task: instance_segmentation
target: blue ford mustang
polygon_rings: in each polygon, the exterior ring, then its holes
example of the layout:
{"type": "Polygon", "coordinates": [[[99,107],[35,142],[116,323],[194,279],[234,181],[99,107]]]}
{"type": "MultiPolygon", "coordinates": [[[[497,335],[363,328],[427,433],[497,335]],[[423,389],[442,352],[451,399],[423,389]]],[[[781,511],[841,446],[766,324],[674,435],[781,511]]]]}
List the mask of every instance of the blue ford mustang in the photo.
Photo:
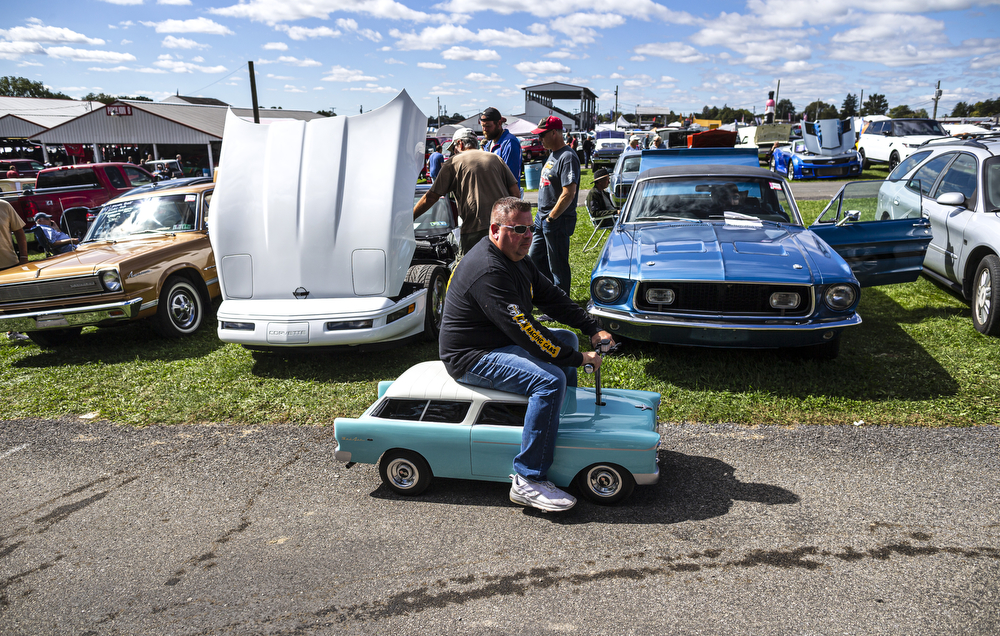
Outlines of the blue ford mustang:
{"type": "Polygon", "coordinates": [[[932,234],[924,219],[874,221],[874,204],[846,197],[827,209],[816,224],[806,229],[785,181],[768,170],[736,165],[679,165],[642,170],[592,272],[590,312],[612,333],[629,339],[695,346],[755,348],[810,347],[819,358],[836,357],[842,330],[862,322],[856,310],[862,286],[915,281],[932,234]]]}

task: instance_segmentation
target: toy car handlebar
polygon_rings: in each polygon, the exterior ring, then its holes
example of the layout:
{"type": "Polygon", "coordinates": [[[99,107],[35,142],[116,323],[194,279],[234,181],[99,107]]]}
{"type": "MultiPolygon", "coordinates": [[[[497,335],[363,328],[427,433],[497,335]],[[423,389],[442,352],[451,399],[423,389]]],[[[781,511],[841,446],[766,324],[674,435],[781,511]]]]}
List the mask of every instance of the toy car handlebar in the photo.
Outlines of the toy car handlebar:
{"type": "MultiPolygon", "coordinates": [[[[592,363],[584,364],[585,373],[596,373],[595,378],[595,404],[603,407],[606,403],[601,400],[601,392],[600,367],[596,368],[592,363]]],[[[594,350],[601,358],[617,349],[618,345],[617,343],[612,347],[609,339],[602,339],[594,350]]]]}

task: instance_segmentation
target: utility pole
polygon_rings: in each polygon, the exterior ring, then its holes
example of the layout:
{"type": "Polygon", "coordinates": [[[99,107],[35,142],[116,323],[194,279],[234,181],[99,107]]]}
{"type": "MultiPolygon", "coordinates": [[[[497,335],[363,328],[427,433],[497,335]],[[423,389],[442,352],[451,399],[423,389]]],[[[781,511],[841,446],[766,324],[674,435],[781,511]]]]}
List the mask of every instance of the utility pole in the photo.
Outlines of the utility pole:
{"type": "Polygon", "coordinates": [[[437,127],[440,128],[441,112],[440,98],[438,95],[437,100],[437,127]]]}
{"type": "Polygon", "coordinates": [[[252,102],[254,122],[255,124],[259,124],[259,111],[256,87],[254,65],[253,61],[248,61],[248,65],[252,102]]]}
{"type": "Polygon", "coordinates": [[[616,84],[615,93],[615,108],[612,114],[615,124],[615,129],[617,132],[617,118],[613,115],[617,115],[618,109],[618,87],[616,84]]]}
{"type": "Polygon", "coordinates": [[[936,119],[939,99],[942,95],[942,92],[940,88],[940,79],[937,83],[936,88],[934,95],[934,106],[932,119],[936,119]]]}

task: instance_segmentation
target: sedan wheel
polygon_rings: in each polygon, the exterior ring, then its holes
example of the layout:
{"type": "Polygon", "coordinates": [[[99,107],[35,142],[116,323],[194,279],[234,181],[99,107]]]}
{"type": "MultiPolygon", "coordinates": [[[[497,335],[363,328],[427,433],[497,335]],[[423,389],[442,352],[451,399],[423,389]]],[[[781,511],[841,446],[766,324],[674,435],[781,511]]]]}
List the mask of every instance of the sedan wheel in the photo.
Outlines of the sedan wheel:
{"type": "Polygon", "coordinates": [[[179,276],[173,276],[167,280],[159,299],[154,327],[163,337],[174,338],[192,334],[197,331],[201,325],[204,312],[204,304],[201,296],[197,289],[186,279],[179,276]]]}
{"type": "Polygon", "coordinates": [[[1000,259],[995,255],[988,255],[982,260],[977,268],[973,283],[972,306],[972,317],[975,328],[981,333],[994,336],[1000,334],[1000,320],[997,315],[997,302],[1000,298],[1000,259]]]}

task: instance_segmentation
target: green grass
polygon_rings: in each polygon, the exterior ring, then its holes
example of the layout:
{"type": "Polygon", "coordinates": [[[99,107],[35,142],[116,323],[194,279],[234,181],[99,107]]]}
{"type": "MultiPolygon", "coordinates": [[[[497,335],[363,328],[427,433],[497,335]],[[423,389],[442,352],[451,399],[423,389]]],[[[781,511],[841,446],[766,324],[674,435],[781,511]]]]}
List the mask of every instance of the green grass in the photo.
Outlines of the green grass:
{"type": "MultiPolygon", "coordinates": [[[[821,363],[793,351],[748,351],[690,348],[642,343],[605,362],[602,379],[604,386],[658,391],[664,396],[659,416],[666,422],[732,422],[746,425],[847,424],[863,420],[866,424],[938,426],[995,424],[1000,418],[1000,340],[981,336],[972,327],[967,304],[923,278],[914,283],[863,290],[859,311],[865,323],[844,333],[839,358],[821,363]]],[[[416,362],[438,358],[435,344],[414,344],[379,354],[303,352],[255,353],[218,341],[213,317],[195,337],[168,341],[157,337],[147,322],[106,329],[87,329],[78,342],[57,350],[43,350],[31,343],[0,342],[0,381],[6,389],[0,399],[0,419],[90,414],[127,425],[207,423],[330,425],[336,416],[356,416],[375,399],[378,381],[394,378],[416,362]]],[[[599,251],[580,252],[592,229],[582,208],[573,242],[573,298],[583,305],[589,295],[589,274],[599,251]]],[[[802,213],[811,221],[824,202],[801,202],[802,213]]],[[[582,384],[593,380],[581,373],[582,384]]]]}

